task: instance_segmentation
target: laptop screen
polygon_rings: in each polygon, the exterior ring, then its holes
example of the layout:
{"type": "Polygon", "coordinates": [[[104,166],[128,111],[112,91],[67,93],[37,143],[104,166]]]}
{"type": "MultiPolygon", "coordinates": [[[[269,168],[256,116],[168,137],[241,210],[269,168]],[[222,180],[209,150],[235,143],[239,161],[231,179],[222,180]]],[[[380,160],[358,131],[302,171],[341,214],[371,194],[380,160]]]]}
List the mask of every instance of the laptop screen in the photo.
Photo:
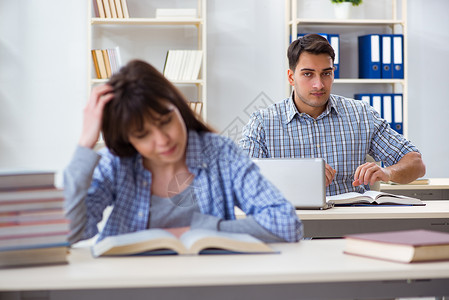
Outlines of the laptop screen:
{"type": "Polygon", "coordinates": [[[325,174],[325,166],[323,158],[264,158],[256,159],[252,159],[260,169],[262,175],[270,181],[273,185],[277,187],[287,200],[289,200],[296,208],[311,209],[318,209],[327,208],[326,199],[325,174]]]}

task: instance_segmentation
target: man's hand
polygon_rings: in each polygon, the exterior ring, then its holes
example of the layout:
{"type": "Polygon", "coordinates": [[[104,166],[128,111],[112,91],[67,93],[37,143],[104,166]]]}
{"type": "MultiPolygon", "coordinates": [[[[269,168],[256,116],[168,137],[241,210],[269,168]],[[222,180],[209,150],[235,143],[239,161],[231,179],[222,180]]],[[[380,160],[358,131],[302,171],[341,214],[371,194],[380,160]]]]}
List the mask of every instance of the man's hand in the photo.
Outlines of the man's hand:
{"type": "Polygon", "coordinates": [[[390,181],[391,177],[391,173],[388,169],[380,167],[380,166],[373,162],[368,162],[359,166],[356,170],[354,176],[353,186],[366,185],[370,184],[371,185],[378,181],[382,181],[386,182],[390,181]]]}
{"type": "Polygon", "coordinates": [[[326,164],[325,165],[325,170],[326,182],[326,186],[329,186],[330,184],[333,180],[335,178],[336,170],[331,167],[330,165],[326,164]]]}

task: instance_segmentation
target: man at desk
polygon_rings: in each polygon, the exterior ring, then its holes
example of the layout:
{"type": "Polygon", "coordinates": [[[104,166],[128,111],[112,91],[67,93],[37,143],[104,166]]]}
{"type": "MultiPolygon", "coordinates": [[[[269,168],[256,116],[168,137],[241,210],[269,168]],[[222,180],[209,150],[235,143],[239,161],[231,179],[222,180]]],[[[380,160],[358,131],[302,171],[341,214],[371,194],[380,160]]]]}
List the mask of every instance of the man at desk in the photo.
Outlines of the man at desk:
{"type": "Polygon", "coordinates": [[[243,136],[240,142],[241,148],[254,158],[320,157],[326,160],[326,174],[327,196],[354,191],[362,193],[377,181],[393,181],[399,183],[408,183],[425,174],[425,167],[418,149],[413,144],[391,128],[387,122],[369,105],[361,101],[330,94],[334,78],[334,50],[325,38],[317,34],[309,34],[295,41],[289,46],[287,54],[289,62],[288,81],[294,87],[290,97],[252,114],[248,123],[243,130],[243,136]],[[368,154],[378,161],[382,161],[386,167],[382,167],[372,162],[365,162],[368,154]]]}

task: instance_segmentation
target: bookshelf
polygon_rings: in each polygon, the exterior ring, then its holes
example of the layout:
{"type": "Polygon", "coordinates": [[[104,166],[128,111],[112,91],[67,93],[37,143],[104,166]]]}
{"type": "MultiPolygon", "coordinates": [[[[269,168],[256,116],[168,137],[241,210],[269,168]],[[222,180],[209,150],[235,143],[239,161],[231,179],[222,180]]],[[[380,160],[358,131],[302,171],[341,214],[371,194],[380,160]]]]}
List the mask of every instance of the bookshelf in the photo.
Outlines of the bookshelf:
{"type": "MultiPolygon", "coordinates": [[[[173,5],[173,3],[154,0],[145,1],[137,0],[127,0],[115,1],[126,5],[130,17],[95,17],[96,0],[87,0],[88,13],[87,52],[87,70],[88,94],[94,85],[104,83],[108,79],[97,79],[91,52],[92,49],[101,49],[119,47],[122,66],[132,59],[142,59],[154,65],[159,71],[163,72],[167,51],[172,49],[189,50],[202,50],[201,68],[198,78],[194,80],[171,80],[192,103],[201,102],[201,117],[206,121],[207,111],[207,75],[206,8],[206,0],[187,1],[182,5],[193,5],[197,13],[197,17],[171,17],[157,18],[154,11],[158,8],[164,8],[168,5],[173,5]]],[[[109,0],[98,0],[110,3],[114,1],[109,0]]]]}
{"type": "MultiPolygon", "coordinates": [[[[340,78],[334,80],[333,93],[353,98],[355,93],[403,93],[403,134],[407,139],[408,133],[408,67],[407,62],[408,58],[407,47],[407,0],[386,0],[382,1],[372,0],[365,0],[357,9],[362,10],[368,10],[376,5],[383,6],[383,14],[377,11],[370,15],[370,11],[365,11],[366,18],[337,19],[330,13],[326,14],[325,9],[317,13],[306,11],[311,5],[309,0],[285,0],[285,32],[286,50],[290,42],[290,37],[296,37],[298,33],[318,33],[322,32],[340,34],[340,78]],[[357,36],[374,33],[387,34],[403,34],[403,55],[404,79],[358,79],[358,55],[357,36]],[[367,7],[363,5],[372,5],[367,7]]],[[[331,8],[333,4],[328,0],[318,0],[314,5],[331,8]]],[[[287,97],[291,92],[291,87],[287,82],[287,97]]],[[[288,62],[285,66],[288,70],[288,62]]]]}

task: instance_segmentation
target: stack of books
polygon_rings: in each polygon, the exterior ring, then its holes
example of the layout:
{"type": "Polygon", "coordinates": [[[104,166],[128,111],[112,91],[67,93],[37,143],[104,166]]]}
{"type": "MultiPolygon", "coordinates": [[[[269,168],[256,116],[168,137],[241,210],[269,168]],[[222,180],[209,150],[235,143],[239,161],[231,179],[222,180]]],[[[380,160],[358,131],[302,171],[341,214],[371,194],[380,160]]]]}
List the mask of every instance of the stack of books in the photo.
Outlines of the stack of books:
{"type": "Polygon", "coordinates": [[[167,79],[172,80],[180,80],[182,81],[197,80],[200,72],[202,61],[202,50],[169,50],[167,53],[164,69],[164,75],[167,79]]]}
{"type": "Polygon", "coordinates": [[[120,19],[125,18],[129,18],[128,4],[126,0],[93,0],[93,6],[95,17],[102,18],[118,18],[120,19]]]}
{"type": "Polygon", "coordinates": [[[22,266],[42,264],[67,263],[69,222],[65,217],[63,208],[64,204],[63,190],[54,186],[55,172],[50,172],[22,171],[18,172],[0,172],[0,267],[22,266]]]}
{"type": "Polygon", "coordinates": [[[107,79],[120,70],[121,64],[120,51],[118,46],[114,48],[102,49],[95,49],[91,50],[91,52],[95,69],[96,75],[98,79],[107,79]]]}

